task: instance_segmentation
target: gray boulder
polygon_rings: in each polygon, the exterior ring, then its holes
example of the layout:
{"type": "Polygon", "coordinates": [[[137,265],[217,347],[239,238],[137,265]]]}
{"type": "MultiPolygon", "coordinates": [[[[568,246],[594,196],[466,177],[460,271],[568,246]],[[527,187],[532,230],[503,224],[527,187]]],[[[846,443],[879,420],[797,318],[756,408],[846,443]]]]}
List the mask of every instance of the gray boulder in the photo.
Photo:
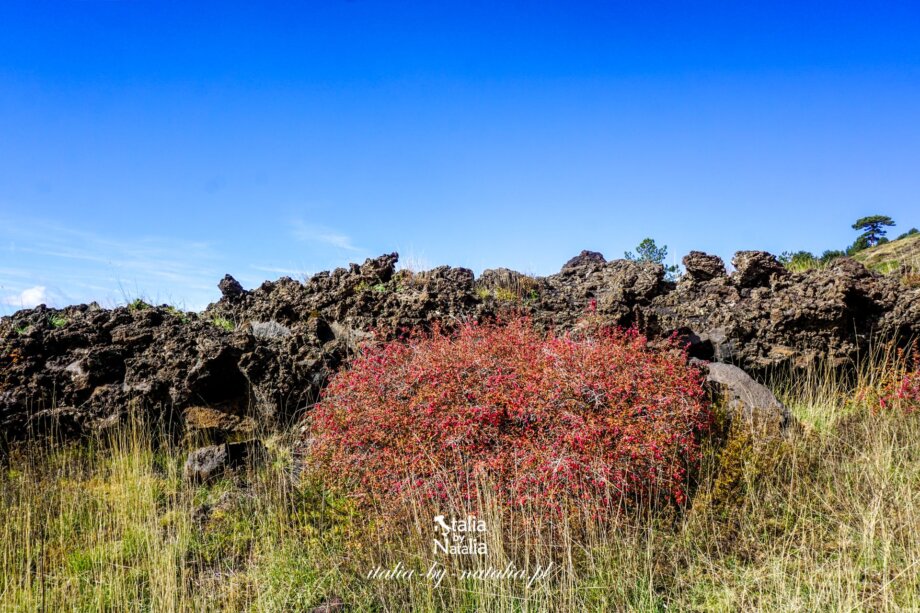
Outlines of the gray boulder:
{"type": "Polygon", "coordinates": [[[202,447],[190,453],[184,466],[184,476],[187,481],[198,483],[205,483],[221,477],[229,470],[243,467],[250,463],[260,461],[265,456],[265,448],[261,441],[257,439],[252,440],[202,447]]]}
{"type": "Polygon", "coordinates": [[[784,432],[791,423],[793,418],[788,410],[773,394],[769,389],[757,382],[740,368],[726,363],[708,363],[692,360],[706,372],[706,381],[715,402],[725,408],[728,419],[732,423],[742,420],[754,429],[777,433],[784,432]]]}

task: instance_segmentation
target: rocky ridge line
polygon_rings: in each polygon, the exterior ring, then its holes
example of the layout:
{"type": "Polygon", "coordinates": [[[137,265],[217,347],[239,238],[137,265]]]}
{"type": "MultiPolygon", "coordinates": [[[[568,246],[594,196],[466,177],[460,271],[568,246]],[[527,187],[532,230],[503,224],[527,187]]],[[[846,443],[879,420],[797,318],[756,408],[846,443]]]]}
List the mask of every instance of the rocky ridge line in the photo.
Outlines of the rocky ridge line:
{"type": "Polygon", "coordinates": [[[183,313],[171,308],[138,304],[107,310],[91,304],[54,309],[41,306],[0,319],[0,439],[15,439],[31,431],[55,428],[65,433],[78,433],[110,425],[131,414],[178,424],[188,415],[188,428],[232,428],[241,423],[283,424],[311,407],[327,379],[371,332],[390,337],[401,329],[467,318],[485,319],[512,310],[524,311],[543,329],[570,330],[589,311],[610,325],[637,326],[653,339],[678,334],[689,342],[692,357],[735,364],[752,373],[785,366],[803,368],[823,360],[839,366],[852,361],[879,338],[907,340],[920,334],[920,288],[909,288],[843,257],[824,269],[792,274],[767,252],[747,251],[736,253],[730,275],[719,257],[693,251],[683,259],[686,271],[677,283],[666,281],[661,265],[623,260],[606,261],[600,253],[586,251],[567,262],[557,274],[534,278],[506,269],[487,270],[477,279],[469,269],[444,266],[418,273],[396,269],[397,253],[315,275],[304,283],[285,277],[247,291],[229,275],[219,282],[222,297],[201,313],[183,313]],[[209,415],[207,424],[196,423],[200,415],[209,415]]]}

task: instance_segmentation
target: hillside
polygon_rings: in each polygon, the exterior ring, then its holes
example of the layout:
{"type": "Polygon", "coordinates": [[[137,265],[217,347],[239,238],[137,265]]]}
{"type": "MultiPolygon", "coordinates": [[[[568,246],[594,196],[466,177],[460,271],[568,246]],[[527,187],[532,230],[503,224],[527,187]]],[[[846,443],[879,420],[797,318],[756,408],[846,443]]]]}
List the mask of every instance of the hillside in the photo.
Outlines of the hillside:
{"type": "Polygon", "coordinates": [[[872,247],[855,254],[854,259],[861,262],[868,268],[886,274],[897,270],[903,265],[909,266],[915,271],[920,270],[920,234],[914,234],[904,238],[872,247]]]}

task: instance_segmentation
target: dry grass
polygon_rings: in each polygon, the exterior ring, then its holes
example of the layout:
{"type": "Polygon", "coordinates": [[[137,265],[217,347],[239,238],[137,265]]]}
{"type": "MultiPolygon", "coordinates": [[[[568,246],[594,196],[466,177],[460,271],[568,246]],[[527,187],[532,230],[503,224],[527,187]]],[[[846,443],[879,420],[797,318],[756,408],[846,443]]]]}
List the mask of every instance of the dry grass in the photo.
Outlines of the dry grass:
{"type": "Polygon", "coordinates": [[[693,507],[684,513],[650,512],[643,517],[573,518],[555,522],[497,510],[483,486],[477,503],[485,509],[487,556],[447,556],[432,550],[433,514],[464,516],[464,504],[438,510],[415,500],[411,518],[394,525],[379,517],[357,514],[349,500],[335,497],[314,481],[291,485],[289,444],[277,437],[269,440],[271,459],[266,465],[208,486],[192,487],[181,480],[183,452],[136,425],[94,442],[52,448],[39,444],[14,450],[0,480],[0,610],[142,610],[165,611],[236,610],[276,611],[308,609],[334,594],[359,611],[445,611],[800,610],[890,611],[920,608],[920,415],[877,414],[852,401],[854,386],[869,386],[882,375],[882,350],[853,376],[844,379],[829,369],[785,379],[778,388],[803,425],[786,440],[758,443],[742,436],[707,460],[693,507]],[[520,579],[485,581],[457,576],[464,570],[507,567],[509,562],[529,573],[551,561],[554,572],[529,587],[520,579]],[[423,575],[435,563],[449,571],[438,587],[423,577],[407,580],[372,580],[366,576],[374,567],[392,568],[397,562],[423,575]]]}
{"type": "Polygon", "coordinates": [[[785,268],[791,272],[796,273],[805,272],[811,270],[826,270],[833,262],[833,260],[824,261],[819,258],[813,258],[811,259],[801,259],[784,263],[785,268]]]}
{"type": "Polygon", "coordinates": [[[916,273],[920,272],[920,234],[915,234],[906,237],[863,250],[854,255],[854,259],[860,261],[868,268],[884,274],[899,272],[902,267],[906,267],[916,273]]]}
{"type": "Polygon", "coordinates": [[[540,281],[534,276],[506,269],[491,270],[488,278],[481,278],[477,280],[476,294],[482,300],[493,298],[500,303],[520,303],[535,300],[539,297],[540,287],[540,281]]]}

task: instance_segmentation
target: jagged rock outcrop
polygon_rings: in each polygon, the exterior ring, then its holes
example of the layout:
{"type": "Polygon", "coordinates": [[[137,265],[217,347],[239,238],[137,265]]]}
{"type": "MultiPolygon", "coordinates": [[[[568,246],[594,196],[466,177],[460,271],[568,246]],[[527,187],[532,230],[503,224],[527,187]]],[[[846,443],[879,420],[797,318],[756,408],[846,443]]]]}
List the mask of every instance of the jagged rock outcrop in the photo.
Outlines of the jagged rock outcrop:
{"type": "Polygon", "coordinates": [[[223,297],[228,300],[234,300],[242,296],[246,293],[242,286],[235,278],[228,274],[218,283],[218,287],[223,297]]]}
{"type": "MultiPolygon", "coordinates": [[[[304,283],[285,277],[277,281],[263,283],[260,287],[233,298],[224,297],[208,308],[208,315],[248,324],[271,321],[293,328],[314,319],[318,322],[335,322],[339,329],[365,332],[380,329],[392,330],[424,324],[437,319],[444,320],[478,314],[476,308],[479,303],[474,291],[474,275],[469,269],[444,266],[416,274],[396,271],[397,254],[388,254],[375,259],[369,259],[362,265],[353,264],[348,268],[339,268],[330,272],[320,272],[304,283]]],[[[327,327],[321,333],[328,337],[336,336],[327,327]]]]}
{"type": "Polygon", "coordinates": [[[751,288],[770,285],[771,279],[783,277],[791,273],[772,255],[762,251],[742,251],[735,254],[732,263],[735,269],[731,276],[734,283],[739,287],[751,288]]]}
{"type": "Polygon", "coordinates": [[[685,269],[685,280],[688,282],[704,282],[727,275],[724,263],[720,257],[708,254],[698,251],[692,251],[682,259],[685,269]]]}
{"type": "Polygon", "coordinates": [[[94,305],[83,305],[57,310],[42,307],[20,312],[0,322],[0,435],[16,439],[28,432],[60,431],[65,435],[114,424],[129,413],[154,421],[175,416],[188,407],[205,406],[236,416],[251,415],[263,421],[280,421],[313,402],[325,380],[347,354],[345,341],[337,339],[325,322],[314,316],[291,328],[289,335],[256,335],[249,324],[229,331],[206,316],[179,312],[167,307],[135,306],[106,310],[94,305]]]}
{"type": "MultiPolygon", "coordinates": [[[[733,260],[735,271],[728,275],[721,258],[693,251],[683,260],[687,272],[675,283],[666,280],[661,265],[624,260],[607,261],[596,252],[583,252],[552,276],[532,277],[505,269],[488,270],[477,280],[469,269],[444,266],[418,273],[396,270],[396,253],[313,276],[304,283],[286,277],[247,291],[229,275],[220,281],[221,298],[200,314],[143,305],[106,310],[90,304],[58,310],[41,306],[0,320],[0,438],[16,438],[31,430],[73,433],[111,425],[127,414],[143,414],[152,419],[179,418],[192,407],[208,407],[229,415],[277,425],[310,408],[328,376],[372,333],[388,338],[406,328],[467,318],[482,319],[513,310],[529,313],[538,326],[569,330],[588,313],[611,325],[636,326],[654,339],[677,333],[689,342],[692,356],[734,364],[750,372],[786,365],[802,367],[823,359],[842,365],[866,350],[872,339],[920,337],[920,289],[903,286],[895,278],[882,276],[845,257],[823,269],[791,274],[768,253],[740,251],[733,260]]],[[[238,423],[211,415],[208,419],[219,424],[238,423]]]]}
{"type": "Polygon", "coordinates": [[[732,363],[753,371],[784,365],[804,367],[822,359],[839,366],[853,359],[871,344],[898,336],[903,339],[920,333],[920,290],[905,288],[896,279],[870,272],[857,262],[846,258],[837,259],[824,269],[793,273],[781,268],[774,258],[762,252],[743,252],[734,261],[743,267],[729,276],[718,275],[705,282],[686,274],[673,290],[656,297],[650,309],[651,329],[660,335],[675,330],[682,330],[691,344],[691,353],[698,357],[732,363]]]}
{"type": "Polygon", "coordinates": [[[582,267],[587,265],[602,264],[606,263],[605,257],[599,252],[587,250],[583,250],[580,254],[572,258],[563,265],[561,270],[565,271],[569,269],[582,267]]]}

